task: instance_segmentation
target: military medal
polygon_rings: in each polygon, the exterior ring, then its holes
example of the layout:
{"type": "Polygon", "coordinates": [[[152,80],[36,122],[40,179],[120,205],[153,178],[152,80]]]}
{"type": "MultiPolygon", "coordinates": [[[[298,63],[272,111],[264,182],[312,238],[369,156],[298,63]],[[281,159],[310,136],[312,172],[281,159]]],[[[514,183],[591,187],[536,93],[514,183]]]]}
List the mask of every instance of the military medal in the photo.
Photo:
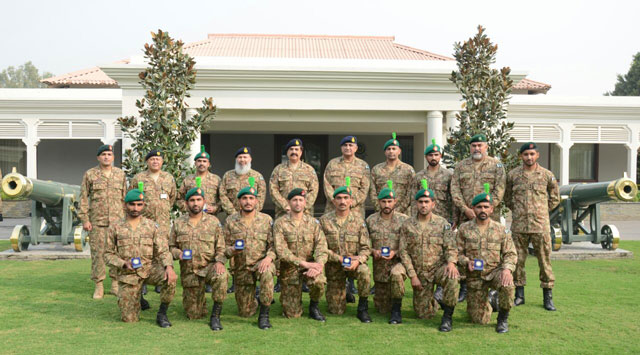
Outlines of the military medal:
{"type": "Polygon", "coordinates": [[[245,243],[243,239],[236,239],[234,244],[235,250],[243,250],[245,246],[245,243]]]}
{"type": "Polygon", "coordinates": [[[141,257],[135,257],[131,259],[131,264],[133,269],[137,269],[141,267],[142,267],[141,257]]]}
{"type": "Polygon", "coordinates": [[[383,246],[381,249],[381,255],[384,257],[386,257],[390,256],[390,248],[386,246],[383,246]]]}
{"type": "Polygon", "coordinates": [[[474,270],[477,271],[483,271],[484,269],[484,261],[480,259],[474,259],[474,270]]]}
{"type": "Polygon", "coordinates": [[[342,266],[346,268],[351,267],[351,258],[347,256],[344,256],[342,260],[342,266]]]}
{"type": "Polygon", "coordinates": [[[192,250],[190,249],[185,249],[187,250],[183,250],[182,255],[182,259],[185,260],[191,260],[192,258],[192,250]]]}

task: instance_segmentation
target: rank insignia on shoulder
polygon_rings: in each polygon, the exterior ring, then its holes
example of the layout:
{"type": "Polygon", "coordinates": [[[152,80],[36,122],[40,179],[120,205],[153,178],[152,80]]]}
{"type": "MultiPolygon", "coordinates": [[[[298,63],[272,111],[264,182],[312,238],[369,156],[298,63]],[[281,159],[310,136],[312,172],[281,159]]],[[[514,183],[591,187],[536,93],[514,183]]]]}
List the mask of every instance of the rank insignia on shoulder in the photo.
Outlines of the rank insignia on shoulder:
{"type": "Polygon", "coordinates": [[[502,168],[504,166],[500,163],[496,163],[498,164],[496,165],[498,168],[502,168]]]}
{"type": "Polygon", "coordinates": [[[222,227],[224,226],[220,223],[218,223],[219,227],[223,228],[222,227]]]}
{"type": "Polygon", "coordinates": [[[451,225],[450,224],[446,224],[445,226],[445,230],[450,230],[451,229],[451,225]]]}
{"type": "Polygon", "coordinates": [[[509,234],[510,233],[510,229],[506,228],[508,229],[505,229],[505,234],[509,234]]]}
{"type": "Polygon", "coordinates": [[[131,264],[133,269],[137,269],[141,267],[142,266],[142,262],[140,257],[135,257],[131,259],[131,264]]]}
{"type": "Polygon", "coordinates": [[[264,177],[262,176],[260,176],[260,180],[264,180],[264,177]]]}
{"type": "Polygon", "coordinates": [[[320,223],[318,219],[314,219],[315,223],[319,224],[320,223]]]}
{"type": "Polygon", "coordinates": [[[367,164],[365,168],[368,170],[370,170],[370,168],[368,164],[367,164]]]}
{"type": "Polygon", "coordinates": [[[366,223],[361,224],[364,225],[362,226],[366,228],[367,227],[366,223]]]}

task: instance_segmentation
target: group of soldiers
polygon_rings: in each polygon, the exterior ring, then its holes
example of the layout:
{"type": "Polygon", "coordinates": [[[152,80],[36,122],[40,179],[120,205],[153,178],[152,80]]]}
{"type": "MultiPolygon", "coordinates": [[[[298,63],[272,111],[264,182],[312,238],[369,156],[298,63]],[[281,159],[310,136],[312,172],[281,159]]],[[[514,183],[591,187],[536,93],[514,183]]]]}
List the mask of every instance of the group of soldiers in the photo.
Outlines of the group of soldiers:
{"type": "Polygon", "coordinates": [[[141,311],[151,307],[142,295],[145,284],[158,285],[161,303],[156,320],[160,327],[171,327],[166,311],[175,294],[177,277],[172,261],[179,260],[184,309],[189,319],[207,317],[206,290],[209,286],[213,303],[209,324],[212,330],[221,330],[220,316],[231,274],[239,316],[250,317],[259,312],[258,327],[270,329],[269,312],[274,296],[274,279],[276,275],[281,291],[280,300],[285,318],[302,316],[302,290],[307,289],[310,295],[309,318],[326,321],[317,304],[324,293],[330,314],[344,314],[349,297],[348,278],[357,280],[357,319],[370,324],[368,296],[373,292],[375,308],[382,313],[390,313],[390,325],[402,323],[401,307],[405,292],[405,279],[410,278],[415,315],[422,319],[433,317],[440,307],[444,310],[439,331],[450,332],[455,305],[467,299],[467,312],[474,323],[488,324],[493,311],[498,311],[497,332],[506,333],[511,306],[524,304],[525,262],[530,242],[538,259],[545,310],[555,310],[552,298],[554,279],[549,258],[551,249],[548,211],[559,202],[558,184],[552,173],[536,163],[539,156],[536,143],[525,143],[519,151],[523,164],[506,174],[501,162],[487,155],[487,137],[479,133],[470,140],[470,157],[458,163],[452,172],[441,165],[442,149],[434,140],[424,152],[428,166],[418,173],[401,159],[402,147],[394,135],[383,146],[386,161],[371,168],[355,154],[359,146],[355,136],[344,137],[340,143],[342,155],[331,160],[324,171],[323,186],[327,202],[323,216],[315,220],[313,207],[320,188],[315,169],[303,161],[303,141],[293,138],[283,149],[288,159],[274,168],[269,183],[269,193],[275,206],[275,221],[262,211],[267,193],[265,177],[251,168],[251,148],[242,146],[235,154],[236,166],[221,178],[210,172],[211,157],[203,148],[195,157],[196,174],[186,177],[179,190],[172,175],[162,170],[163,152],[155,149],[144,157],[148,168],[127,182],[123,170],[113,166],[113,146],[103,145],[97,151],[98,166],[87,171],[83,177],[79,214],[90,240],[95,298],[102,298],[107,266],[112,280],[111,293],[117,295],[122,321],[136,322],[141,311]],[[499,221],[502,198],[512,212],[511,233],[499,221]],[[377,211],[365,219],[365,200],[370,197],[377,211]],[[171,222],[171,209],[175,204],[184,214],[171,222]],[[370,255],[373,259],[373,274],[367,265],[370,255]],[[215,215],[226,217],[223,225],[215,215]],[[371,275],[376,286],[372,290],[371,275]]]}

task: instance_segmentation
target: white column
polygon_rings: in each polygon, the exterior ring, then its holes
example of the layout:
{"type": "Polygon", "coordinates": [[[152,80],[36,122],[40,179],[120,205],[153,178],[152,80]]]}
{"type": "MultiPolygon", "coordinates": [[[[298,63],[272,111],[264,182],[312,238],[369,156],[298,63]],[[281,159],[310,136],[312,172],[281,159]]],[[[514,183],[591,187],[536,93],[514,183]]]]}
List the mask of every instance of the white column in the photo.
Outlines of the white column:
{"type": "Polygon", "coordinates": [[[38,123],[37,119],[26,119],[22,120],[26,123],[27,128],[26,137],[22,139],[23,143],[26,145],[27,157],[27,170],[26,175],[30,178],[37,179],[37,147],[40,141],[37,136],[37,127],[38,123]]]}
{"type": "MultiPolygon", "coordinates": [[[[449,128],[455,131],[459,126],[459,122],[457,118],[459,111],[447,111],[445,115],[445,120],[446,124],[445,129],[446,132],[445,136],[448,137],[449,128]]],[[[444,143],[440,145],[444,145],[444,143]]]]}
{"type": "MultiPolygon", "coordinates": [[[[193,161],[196,155],[200,152],[201,140],[201,132],[197,132],[196,137],[194,141],[192,141],[190,148],[190,156],[189,161],[193,161]]],[[[185,112],[185,119],[190,118],[197,114],[197,110],[192,108],[188,108],[185,112]]]]}
{"type": "Polygon", "coordinates": [[[560,158],[561,169],[560,180],[560,185],[567,185],[569,182],[569,163],[570,149],[574,143],[570,143],[564,144],[557,144],[561,151],[560,158]]]}
{"type": "Polygon", "coordinates": [[[443,144],[443,115],[441,111],[428,111],[427,114],[427,145],[431,144],[432,139],[436,138],[436,143],[442,146],[443,144]]]}
{"type": "Polygon", "coordinates": [[[112,120],[104,120],[102,121],[103,123],[105,128],[104,132],[104,136],[100,139],[103,143],[104,144],[108,144],[113,145],[118,140],[115,136],[115,124],[116,122],[112,120]]]}
{"type": "Polygon", "coordinates": [[[636,181],[637,169],[637,160],[638,150],[640,147],[640,145],[636,143],[637,144],[625,144],[625,148],[627,149],[627,160],[626,169],[627,175],[631,180],[636,181]]]}

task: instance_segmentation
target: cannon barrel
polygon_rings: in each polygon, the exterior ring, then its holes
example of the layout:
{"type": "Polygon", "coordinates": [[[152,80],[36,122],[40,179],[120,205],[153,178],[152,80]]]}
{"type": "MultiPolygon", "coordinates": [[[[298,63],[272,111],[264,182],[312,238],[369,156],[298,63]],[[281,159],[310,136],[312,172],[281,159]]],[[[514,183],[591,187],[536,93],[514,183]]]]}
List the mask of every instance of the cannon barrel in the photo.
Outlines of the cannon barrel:
{"type": "Polygon", "coordinates": [[[572,203],[578,206],[583,207],[611,200],[632,201],[635,197],[638,191],[637,186],[634,181],[625,177],[619,179],[605,182],[573,184],[560,187],[560,196],[566,196],[571,199],[572,203]]]}
{"type": "Polygon", "coordinates": [[[62,204],[64,196],[73,195],[73,200],[78,201],[80,194],[80,186],[54,182],[50,181],[43,181],[29,178],[14,171],[3,178],[1,184],[2,191],[8,198],[29,198],[33,200],[38,201],[48,206],[56,206],[62,204]]]}

